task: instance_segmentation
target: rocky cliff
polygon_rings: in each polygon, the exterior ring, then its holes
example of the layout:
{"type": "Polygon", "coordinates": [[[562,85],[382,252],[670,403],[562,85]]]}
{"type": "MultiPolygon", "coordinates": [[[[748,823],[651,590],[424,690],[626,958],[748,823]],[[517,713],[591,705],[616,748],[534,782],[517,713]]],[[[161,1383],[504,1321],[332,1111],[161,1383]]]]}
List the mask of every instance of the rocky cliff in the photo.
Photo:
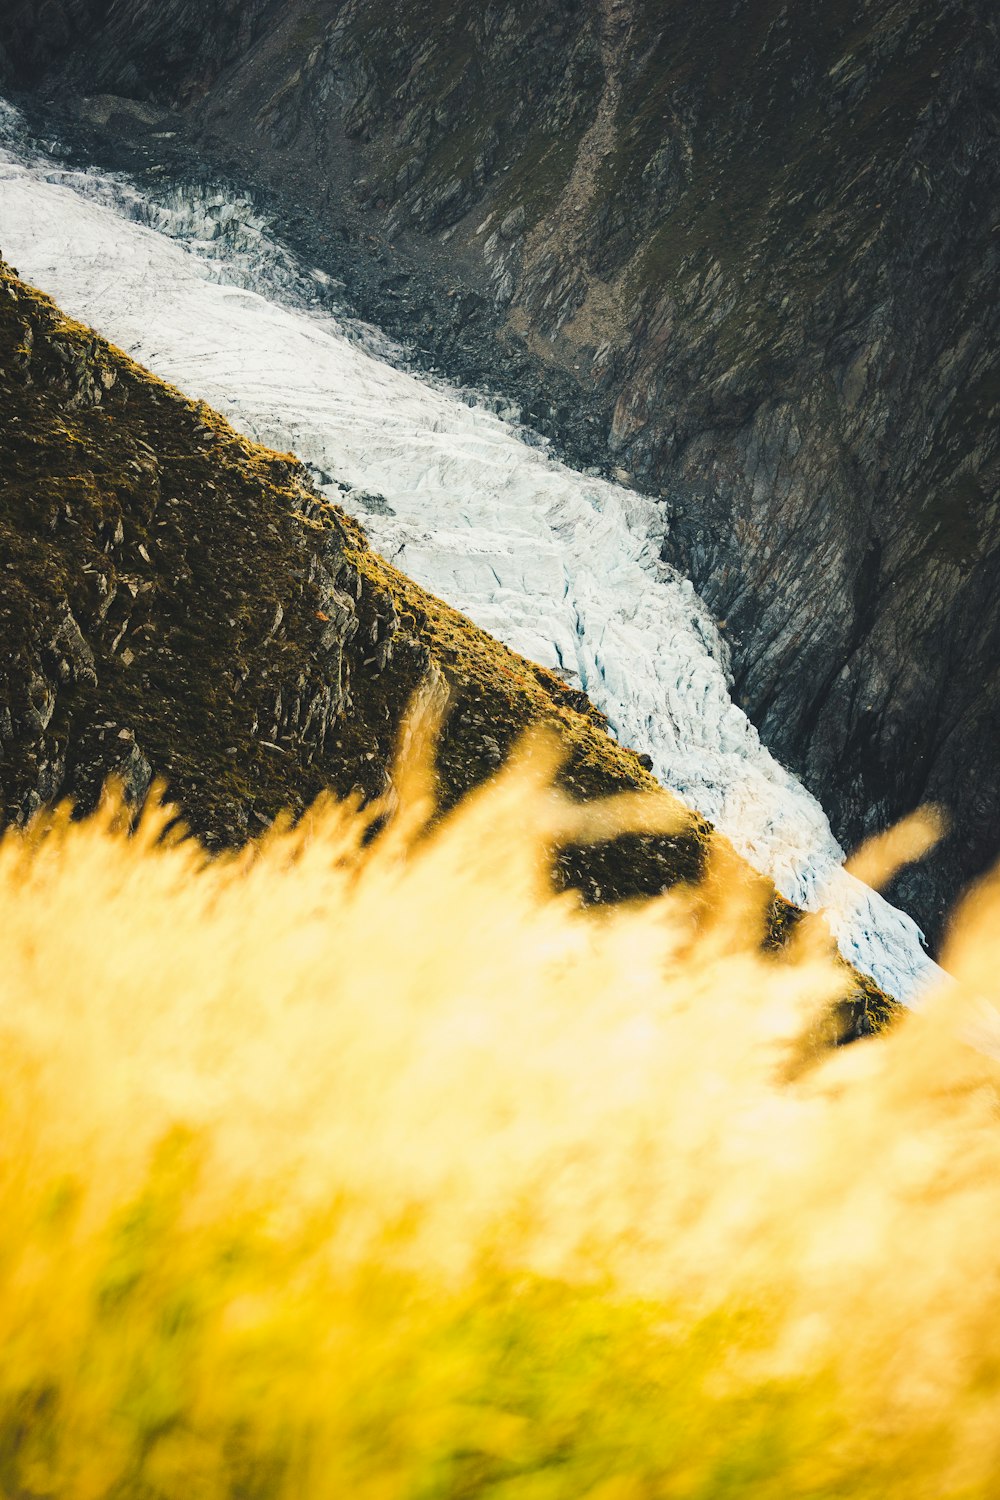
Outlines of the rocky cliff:
{"type": "Polygon", "coordinates": [[[378,238],[382,265],[365,308],[462,373],[515,384],[534,420],[560,430],[578,459],[606,458],[671,509],[671,558],[687,570],[731,636],[740,699],[772,746],[821,797],[847,844],[929,797],[952,809],[957,831],[934,867],[908,875],[897,894],[933,934],[957,886],[995,856],[1000,838],[997,495],[997,305],[991,291],[1000,255],[1000,98],[997,17],[983,0],[676,0],[554,0],[546,7],[418,0],[400,11],[372,0],[140,4],[140,0],[17,0],[0,24],[6,81],[96,122],[136,117],[121,95],[170,113],[170,130],[278,192],[292,230],[309,235],[319,263],[339,268],[378,238]]]}

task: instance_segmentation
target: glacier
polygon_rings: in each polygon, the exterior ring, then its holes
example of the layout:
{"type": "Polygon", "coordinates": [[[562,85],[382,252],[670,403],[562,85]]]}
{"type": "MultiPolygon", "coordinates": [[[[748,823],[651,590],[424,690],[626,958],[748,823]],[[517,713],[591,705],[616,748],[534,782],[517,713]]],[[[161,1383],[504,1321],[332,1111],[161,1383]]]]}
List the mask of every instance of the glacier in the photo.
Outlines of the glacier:
{"type": "Polygon", "coordinates": [[[844,956],[894,996],[912,1005],[940,972],[925,953],[916,923],[845,872],[842,852],[819,803],[762,745],[755,728],[731,699],[728,648],[690,582],[660,561],[664,508],[630,488],[571,470],[497,402],[408,369],[406,351],[338,308],[336,283],[296,261],[247,199],[199,185],[162,184],[149,191],[120,176],[69,167],[29,138],[16,109],[0,106],[0,252],[23,276],[156,374],[219,410],[243,433],[269,446],[294,451],[312,468],[320,489],[361,521],[375,549],[508,645],[582,687],[605,714],[617,739],[650,756],[656,776],[708,819],[792,902],[824,914],[844,956]]]}

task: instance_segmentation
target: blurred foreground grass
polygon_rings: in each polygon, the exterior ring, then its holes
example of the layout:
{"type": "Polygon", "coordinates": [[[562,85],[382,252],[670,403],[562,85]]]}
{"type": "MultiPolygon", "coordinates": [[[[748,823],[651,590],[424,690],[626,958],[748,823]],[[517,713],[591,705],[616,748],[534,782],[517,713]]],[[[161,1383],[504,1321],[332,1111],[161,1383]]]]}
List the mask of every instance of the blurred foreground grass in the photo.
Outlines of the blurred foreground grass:
{"type": "Polygon", "coordinates": [[[432,797],[419,752],[404,764],[391,809],[321,804],[295,829],[284,824],[241,855],[212,859],[168,832],[170,811],[153,807],[130,839],[114,800],[86,824],[60,813],[0,842],[0,1495],[19,1500],[489,1497],[493,1500],[644,1500],[648,1497],[991,1497],[1000,1460],[1000,1174],[996,999],[1000,959],[1000,901],[988,883],[959,914],[948,959],[956,981],[882,1037],[836,1052],[824,1046],[824,1017],[853,980],[809,921],[780,958],[758,946],[766,892],[720,850],[704,885],[626,909],[587,910],[546,883],[551,844],[635,826],[667,830],[679,814],[668,799],[626,799],[589,811],[570,807],[552,790],[553,750],[538,740],[496,781],[428,831],[432,797]],[[390,813],[389,828],[370,839],[372,818],[390,813]]]}

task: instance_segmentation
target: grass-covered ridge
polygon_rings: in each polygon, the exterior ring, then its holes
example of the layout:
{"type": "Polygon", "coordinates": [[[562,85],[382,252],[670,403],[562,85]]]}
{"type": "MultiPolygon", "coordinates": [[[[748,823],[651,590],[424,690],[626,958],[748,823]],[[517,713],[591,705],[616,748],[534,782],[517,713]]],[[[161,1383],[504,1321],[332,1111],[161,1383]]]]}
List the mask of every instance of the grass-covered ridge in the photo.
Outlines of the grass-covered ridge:
{"type": "MultiPolygon", "coordinates": [[[[253,445],[204,403],[191,402],[74,320],[0,263],[0,542],[5,568],[0,620],[6,650],[0,667],[0,814],[15,823],[64,796],[92,808],[108,775],[116,774],[135,803],[159,777],[187,823],[209,847],[240,845],[285,809],[298,816],[325,790],[367,801],[385,794],[403,716],[416,690],[430,678],[449,705],[438,750],[439,800],[446,809],[495,771],[527,728],[545,722],[557,731],[564,751],[560,782],[578,800],[658,788],[636,753],[613,740],[586,696],[507,648],[373,553],[357,523],[315,493],[298,459],[253,445]]],[[[687,812],[683,827],[666,835],[639,833],[561,851],[557,878],[597,901],[649,895],[700,875],[714,835],[704,820],[687,812]]],[[[857,979],[849,1024],[865,1030],[882,1023],[888,1004],[870,980],[857,979]]],[[[768,929],[771,942],[782,943],[798,913],[772,891],[768,929]]]]}
{"type": "MultiPolygon", "coordinates": [[[[653,785],[637,756],[608,737],[599,712],[550,673],[518,657],[371,553],[357,525],[313,492],[296,458],[254,446],[203,404],[190,402],[79,325],[5,268],[0,273],[0,521],[6,573],[4,595],[3,796],[9,815],[20,817],[66,791],[91,803],[116,756],[92,740],[101,725],[121,741],[121,762],[142,755],[150,773],[162,775],[193,826],[212,842],[235,843],[284,807],[301,810],[326,787],[370,797],[382,792],[403,709],[428,671],[439,675],[455,700],[442,745],[443,791],[450,802],[497,766],[517,734],[542,717],[559,723],[568,751],[567,778],[583,795],[653,785]]],[[[707,831],[696,820],[676,873],[695,870],[707,831]]]]}

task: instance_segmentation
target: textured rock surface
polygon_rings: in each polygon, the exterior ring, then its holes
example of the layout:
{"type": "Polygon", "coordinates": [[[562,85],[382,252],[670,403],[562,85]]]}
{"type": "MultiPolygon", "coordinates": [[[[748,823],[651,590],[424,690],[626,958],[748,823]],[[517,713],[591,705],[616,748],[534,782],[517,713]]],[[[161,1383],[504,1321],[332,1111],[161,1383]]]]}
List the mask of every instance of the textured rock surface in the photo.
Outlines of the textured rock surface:
{"type": "MultiPolygon", "coordinates": [[[[997,18],[986,0],[807,0],[681,0],[666,12],[656,0],[554,0],[550,6],[416,3],[399,12],[374,1],[264,3],[51,3],[17,3],[0,26],[9,79],[47,95],[128,95],[180,110],[175,127],[221,151],[311,215],[303,229],[336,271],[339,235],[365,225],[399,248],[397,282],[383,279],[373,312],[399,310],[398,323],[455,370],[489,378],[506,361],[534,419],[563,428],[579,458],[602,450],[672,509],[672,550],[731,634],[741,699],[771,746],[818,792],[847,844],[928,797],[953,809],[957,833],[933,867],[909,875],[898,894],[933,934],[955,888],[996,854],[1000,824],[997,502],[997,303],[991,291],[1000,257],[997,18]]],[[[87,105],[114,124],[114,105],[87,105]]]]}

